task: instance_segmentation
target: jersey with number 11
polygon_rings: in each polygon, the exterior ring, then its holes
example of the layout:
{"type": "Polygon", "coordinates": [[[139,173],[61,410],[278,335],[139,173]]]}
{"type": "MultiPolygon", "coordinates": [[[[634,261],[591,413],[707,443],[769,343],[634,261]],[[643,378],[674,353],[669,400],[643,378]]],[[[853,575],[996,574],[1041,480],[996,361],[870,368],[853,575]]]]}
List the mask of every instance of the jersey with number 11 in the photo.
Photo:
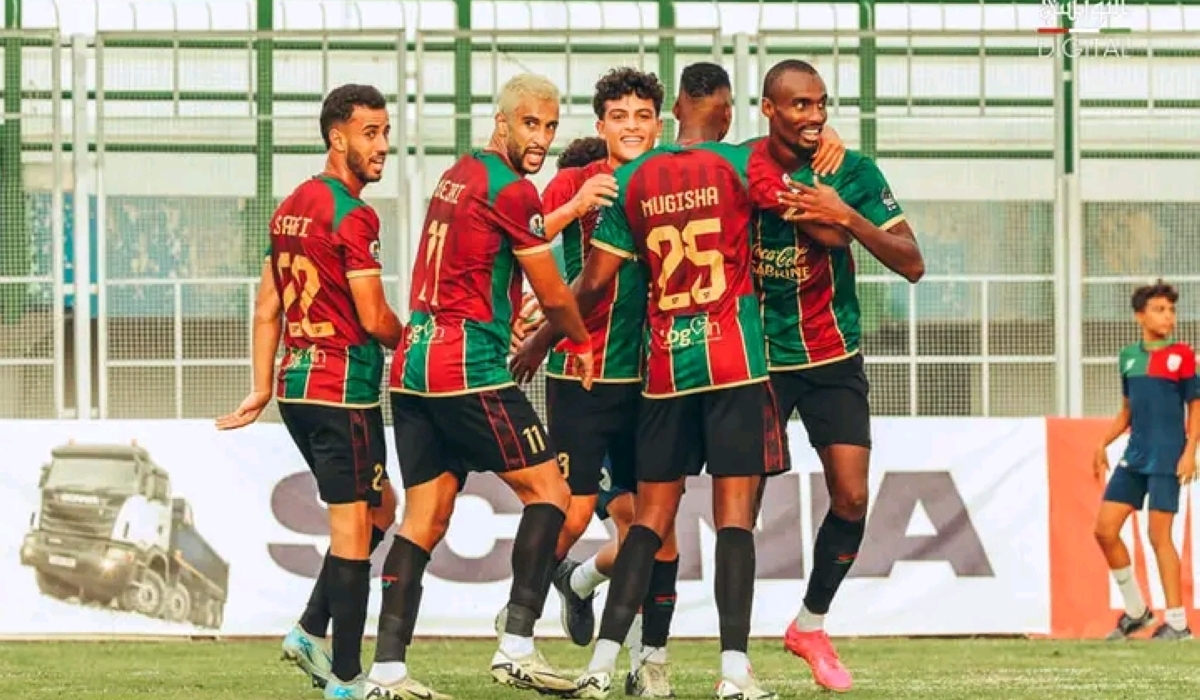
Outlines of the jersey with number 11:
{"type": "Polygon", "coordinates": [[[405,337],[403,357],[393,362],[389,383],[391,390],[423,395],[440,395],[472,393],[514,384],[507,365],[513,309],[519,307],[523,277],[516,257],[549,251],[549,243],[545,240],[540,197],[534,184],[517,173],[497,152],[469,152],[443,173],[432,193],[411,278],[410,303],[411,316],[405,337]]]}
{"type": "Polygon", "coordinates": [[[301,402],[350,407],[378,406],[384,359],[382,348],[363,327],[356,312],[349,280],[357,276],[380,275],[379,220],[372,208],[350,192],[340,180],[323,175],[304,181],[278,208],[271,220],[268,260],[285,315],[283,338],[285,349],[278,378],[277,399],[282,402],[301,402]]]}
{"type": "Polygon", "coordinates": [[[720,143],[703,143],[688,147],[668,146],[655,149],[615,171],[620,193],[614,205],[604,210],[592,240],[593,247],[619,255],[644,259],[649,279],[648,322],[644,395],[652,399],[766,381],[767,369],[760,308],[751,271],[751,230],[754,212],[746,182],[747,149],[720,143]]]}

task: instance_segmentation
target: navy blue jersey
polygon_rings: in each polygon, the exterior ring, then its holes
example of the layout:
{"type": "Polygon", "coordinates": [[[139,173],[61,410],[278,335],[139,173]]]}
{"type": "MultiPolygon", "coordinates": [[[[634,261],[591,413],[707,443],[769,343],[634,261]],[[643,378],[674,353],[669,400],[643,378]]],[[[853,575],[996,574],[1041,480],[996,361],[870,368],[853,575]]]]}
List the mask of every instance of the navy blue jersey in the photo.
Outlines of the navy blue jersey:
{"type": "Polygon", "coordinates": [[[1186,425],[1188,404],[1197,398],[1196,366],[1195,353],[1187,344],[1169,340],[1149,346],[1140,343],[1124,347],[1119,357],[1123,396],[1129,401],[1131,418],[1130,437],[1120,465],[1141,473],[1174,474],[1187,440],[1186,425]]]}

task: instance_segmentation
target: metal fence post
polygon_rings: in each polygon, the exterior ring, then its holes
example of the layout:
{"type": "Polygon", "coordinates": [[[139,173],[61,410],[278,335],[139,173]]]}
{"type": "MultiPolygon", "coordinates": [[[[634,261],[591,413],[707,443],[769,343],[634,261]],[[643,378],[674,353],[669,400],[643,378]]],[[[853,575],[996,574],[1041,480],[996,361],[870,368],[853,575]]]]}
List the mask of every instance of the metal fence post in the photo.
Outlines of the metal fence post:
{"type": "Polygon", "coordinates": [[[744,33],[738,33],[733,38],[733,80],[736,87],[734,95],[735,107],[733,126],[736,142],[742,142],[754,135],[753,127],[756,123],[751,106],[750,97],[752,90],[749,71],[750,55],[750,36],[744,33]]]}
{"type": "Polygon", "coordinates": [[[51,163],[53,183],[51,191],[51,261],[52,291],[53,354],[54,370],[53,375],[55,416],[58,420],[66,418],[65,394],[66,382],[65,321],[65,303],[66,289],[64,272],[65,262],[65,232],[64,209],[65,174],[63,165],[63,143],[65,139],[62,116],[63,104],[62,38],[56,34],[51,41],[51,86],[53,90],[51,101],[51,163]]]}
{"type": "Polygon", "coordinates": [[[90,222],[91,170],[89,162],[88,105],[88,41],[86,36],[77,34],[71,38],[72,90],[73,229],[73,257],[74,291],[73,314],[76,417],[81,420],[88,420],[92,417],[91,268],[90,222]]]}

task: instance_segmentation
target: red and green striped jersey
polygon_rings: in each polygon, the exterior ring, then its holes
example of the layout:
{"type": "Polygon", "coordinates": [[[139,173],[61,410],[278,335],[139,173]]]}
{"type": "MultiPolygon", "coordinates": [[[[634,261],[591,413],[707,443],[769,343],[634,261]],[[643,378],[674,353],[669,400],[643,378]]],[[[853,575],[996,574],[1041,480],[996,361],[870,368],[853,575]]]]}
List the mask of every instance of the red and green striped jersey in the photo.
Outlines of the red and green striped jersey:
{"type": "MultiPolygon", "coordinates": [[[[786,371],[835,361],[859,353],[861,337],[860,307],[856,289],[854,259],[850,248],[827,249],[808,238],[797,225],[784,221],[776,196],[783,188],[784,169],[768,154],[766,138],[752,143],[748,171],[754,201],[760,211],[754,241],[754,270],[762,294],[769,363],[772,371],[786,371]]],[[[820,181],[834,188],[844,201],[874,224],[885,229],[904,219],[904,213],[892,194],[888,183],[873,160],[856,151],[848,150],[840,170],[820,181]]],[[[810,166],[791,174],[792,180],[812,186],[814,177],[810,166]]]]}
{"type": "MultiPolygon", "coordinates": [[[[641,265],[629,259],[620,268],[616,278],[598,305],[584,320],[592,339],[594,381],[598,382],[625,383],[641,381],[642,341],[646,310],[646,281],[641,265]]],[[[568,203],[579,191],[587,180],[596,174],[613,172],[607,160],[598,160],[583,167],[561,169],[541,193],[545,212],[551,212],[568,203]]],[[[571,283],[581,274],[600,210],[594,207],[582,217],[573,221],[561,232],[567,282],[571,283]]],[[[577,378],[576,370],[567,353],[554,350],[548,358],[546,375],[559,378],[577,378]]]]}
{"type": "Polygon", "coordinates": [[[304,181],[278,208],[271,219],[269,257],[276,291],[282,302],[286,324],[283,335],[284,351],[275,394],[280,402],[302,402],[351,407],[378,406],[384,359],[382,348],[359,322],[350,288],[350,277],[381,274],[378,216],[371,207],[352,194],[341,181],[324,175],[304,181]]]}
{"type": "Polygon", "coordinates": [[[1197,399],[1196,356],[1188,344],[1168,339],[1155,344],[1139,343],[1122,348],[1119,357],[1122,392],[1130,407],[1130,436],[1120,465],[1141,473],[1162,474],[1175,474],[1187,441],[1186,423],[1188,406],[1197,399]]]}
{"type": "Polygon", "coordinates": [[[709,142],[688,146],[661,146],[616,170],[619,191],[617,201],[603,211],[591,244],[597,249],[643,262],[647,269],[649,284],[644,395],[652,399],[765,381],[767,370],[759,302],[752,279],[750,241],[753,211],[745,176],[747,150],[733,145],[709,142]]]}
{"type": "Polygon", "coordinates": [[[534,184],[517,173],[499,153],[479,150],[463,156],[441,176],[432,194],[411,278],[410,302],[411,318],[406,330],[403,355],[394,359],[389,379],[390,390],[425,395],[468,394],[513,384],[507,365],[511,320],[521,298],[522,275],[517,256],[551,252],[544,233],[541,202],[534,184]]]}

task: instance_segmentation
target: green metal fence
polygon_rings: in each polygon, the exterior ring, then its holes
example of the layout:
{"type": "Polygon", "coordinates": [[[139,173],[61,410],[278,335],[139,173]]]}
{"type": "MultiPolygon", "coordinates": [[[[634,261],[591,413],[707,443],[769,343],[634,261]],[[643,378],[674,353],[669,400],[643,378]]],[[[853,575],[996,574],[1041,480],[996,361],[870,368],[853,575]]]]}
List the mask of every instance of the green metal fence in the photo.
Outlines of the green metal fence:
{"type": "MultiPolygon", "coordinates": [[[[352,80],[378,84],[392,103],[396,152],[384,181],[367,190],[384,223],[385,259],[393,302],[402,307],[417,223],[432,179],[458,152],[487,138],[493,88],[517,70],[543,71],[564,87],[563,143],[590,130],[590,85],[609,66],[629,63],[658,71],[671,90],[680,67],[694,60],[721,60],[737,82],[735,138],[761,132],[754,86],[769,63],[786,56],[809,59],[823,72],[834,96],[830,121],[854,147],[876,156],[914,222],[930,265],[926,280],[912,288],[859,254],[874,407],[883,415],[1027,415],[1105,413],[1114,406],[1116,349],[1132,335],[1125,298],[1131,285],[1159,273],[1184,284],[1184,338],[1194,332],[1197,257],[1196,198],[1187,188],[1196,164],[1200,91],[1192,89],[1200,43],[1183,32],[1131,33],[1118,56],[1046,56],[1053,41],[1028,30],[871,30],[886,4],[827,5],[859,21],[842,29],[764,29],[732,35],[718,27],[687,27],[703,3],[662,3],[634,29],[564,28],[543,31],[470,27],[470,4],[458,3],[454,28],[356,31],[104,32],[71,41],[47,32],[6,33],[0,159],[0,301],[6,322],[37,328],[20,336],[45,339],[8,352],[0,367],[23,386],[56,386],[44,401],[0,401],[0,415],[70,415],[76,395],[92,396],[93,414],[111,417],[206,417],[238,400],[248,381],[248,310],[267,216],[294,183],[322,166],[315,118],[322,96],[331,86],[352,80]],[[96,291],[88,313],[74,314],[77,280],[84,295],[96,291]],[[64,267],[56,240],[67,240],[70,265],[64,267]]],[[[761,13],[778,3],[744,3],[734,10],[761,13]]],[[[269,28],[278,18],[260,12],[257,23],[269,28]]]]}

